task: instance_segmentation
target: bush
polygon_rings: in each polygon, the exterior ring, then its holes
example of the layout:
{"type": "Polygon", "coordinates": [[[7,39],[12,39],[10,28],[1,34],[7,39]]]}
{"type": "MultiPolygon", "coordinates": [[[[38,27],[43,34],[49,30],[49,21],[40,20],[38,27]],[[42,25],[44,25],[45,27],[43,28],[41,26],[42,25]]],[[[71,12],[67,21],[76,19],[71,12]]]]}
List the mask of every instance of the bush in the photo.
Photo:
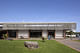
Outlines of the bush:
{"type": "Polygon", "coordinates": [[[7,34],[3,34],[3,38],[6,39],[8,38],[8,35],[7,34]]]}

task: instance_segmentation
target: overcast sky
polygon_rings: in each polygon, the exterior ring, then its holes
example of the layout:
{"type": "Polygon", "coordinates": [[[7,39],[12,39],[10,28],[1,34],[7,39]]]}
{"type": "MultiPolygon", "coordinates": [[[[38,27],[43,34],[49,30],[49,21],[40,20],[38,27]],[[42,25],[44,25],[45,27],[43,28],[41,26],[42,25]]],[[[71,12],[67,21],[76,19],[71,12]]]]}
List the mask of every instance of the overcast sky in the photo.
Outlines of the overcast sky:
{"type": "Polygon", "coordinates": [[[0,0],[0,22],[76,22],[77,24],[77,31],[80,31],[80,0],[0,0]]]}

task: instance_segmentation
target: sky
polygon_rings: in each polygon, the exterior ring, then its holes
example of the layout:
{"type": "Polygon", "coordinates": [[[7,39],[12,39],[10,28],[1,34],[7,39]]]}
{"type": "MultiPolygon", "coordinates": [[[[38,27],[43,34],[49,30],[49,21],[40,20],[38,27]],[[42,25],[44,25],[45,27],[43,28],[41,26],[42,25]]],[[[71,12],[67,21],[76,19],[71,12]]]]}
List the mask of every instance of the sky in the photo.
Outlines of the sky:
{"type": "Polygon", "coordinates": [[[0,22],[73,22],[77,23],[77,31],[80,32],[80,0],[0,0],[0,22]]]}

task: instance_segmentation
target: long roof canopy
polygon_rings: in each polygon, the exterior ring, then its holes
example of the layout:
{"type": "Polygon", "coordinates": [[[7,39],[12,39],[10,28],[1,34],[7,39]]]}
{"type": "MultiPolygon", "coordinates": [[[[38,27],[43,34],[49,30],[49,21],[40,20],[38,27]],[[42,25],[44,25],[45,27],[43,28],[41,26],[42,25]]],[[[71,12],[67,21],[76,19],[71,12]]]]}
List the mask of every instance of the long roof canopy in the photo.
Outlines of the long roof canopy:
{"type": "Polygon", "coordinates": [[[76,28],[76,23],[0,23],[0,28],[3,30],[75,30],[76,28]]]}

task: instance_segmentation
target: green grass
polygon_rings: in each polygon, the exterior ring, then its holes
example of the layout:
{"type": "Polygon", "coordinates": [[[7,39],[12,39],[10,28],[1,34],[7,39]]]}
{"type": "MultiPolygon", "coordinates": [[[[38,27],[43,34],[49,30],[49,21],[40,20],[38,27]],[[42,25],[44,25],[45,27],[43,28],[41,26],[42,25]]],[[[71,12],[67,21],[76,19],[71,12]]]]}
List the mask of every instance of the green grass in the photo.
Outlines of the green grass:
{"type": "MultiPolygon", "coordinates": [[[[41,42],[41,40],[37,40],[37,42],[39,43],[39,47],[40,48],[36,49],[31,50],[33,49],[29,49],[25,47],[24,46],[24,41],[27,41],[25,40],[15,40],[11,41],[7,40],[0,40],[0,53],[80,53],[80,52],[78,52],[62,44],[61,44],[58,42],[54,40],[46,40],[45,42],[41,42]]],[[[35,41],[35,40],[34,39],[34,41],[35,41]]]]}

